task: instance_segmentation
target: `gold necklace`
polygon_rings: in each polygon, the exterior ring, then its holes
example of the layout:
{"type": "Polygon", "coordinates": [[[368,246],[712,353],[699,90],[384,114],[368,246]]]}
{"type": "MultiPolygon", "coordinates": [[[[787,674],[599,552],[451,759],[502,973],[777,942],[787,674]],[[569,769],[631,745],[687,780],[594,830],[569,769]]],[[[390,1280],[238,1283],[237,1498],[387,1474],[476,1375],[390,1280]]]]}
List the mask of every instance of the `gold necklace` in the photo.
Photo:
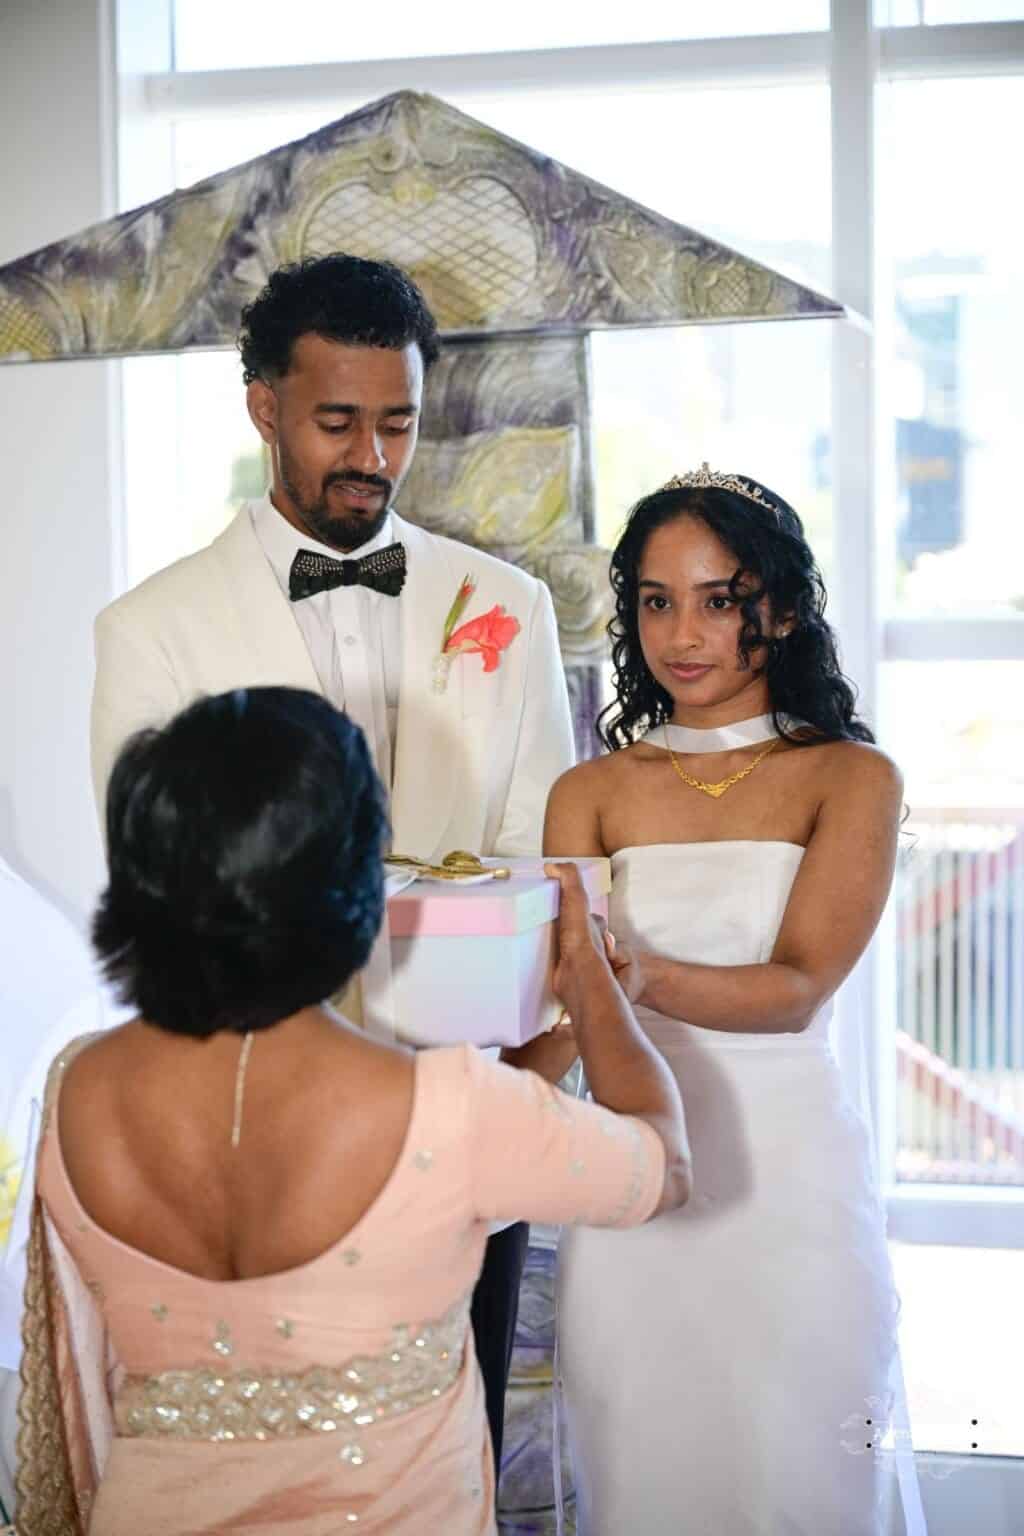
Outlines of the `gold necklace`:
{"type": "Polygon", "coordinates": [[[758,765],[778,744],[778,738],[773,739],[762,749],[748,766],[723,780],[713,783],[702,780],[688,774],[680,765],[668,742],[667,730],[665,734],[665,744],[670,760],[675,771],[684,783],[716,799],[721,797],[729,789],[750,775],[758,765]]]}

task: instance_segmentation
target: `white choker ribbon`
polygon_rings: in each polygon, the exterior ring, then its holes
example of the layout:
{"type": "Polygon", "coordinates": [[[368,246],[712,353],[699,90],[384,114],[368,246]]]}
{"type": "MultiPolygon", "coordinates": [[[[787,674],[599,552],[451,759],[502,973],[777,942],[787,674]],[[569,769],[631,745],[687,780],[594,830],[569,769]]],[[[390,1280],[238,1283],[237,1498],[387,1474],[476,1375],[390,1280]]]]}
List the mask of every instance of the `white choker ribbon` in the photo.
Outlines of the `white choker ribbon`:
{"type": "MultiPolygon", "coordinates": [[[[705,728],[692,728],[671,723],[659,724],[643,735],[642,740],[653,746],[670,749],[678,753],[695,755],[729,751],[753,746],[780,736],[770,713],[719,727],[705,728]]],[[[786,729],[799,729],[803,722],[785,718],[786,729]]]]}

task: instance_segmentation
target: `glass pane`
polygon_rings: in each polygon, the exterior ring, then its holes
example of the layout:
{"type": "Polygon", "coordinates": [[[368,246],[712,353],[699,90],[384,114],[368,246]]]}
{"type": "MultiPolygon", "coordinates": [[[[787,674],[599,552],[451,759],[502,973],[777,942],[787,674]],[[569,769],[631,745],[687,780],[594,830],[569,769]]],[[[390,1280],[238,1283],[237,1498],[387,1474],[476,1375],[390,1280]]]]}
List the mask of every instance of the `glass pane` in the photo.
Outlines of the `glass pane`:
{"type": "Polygon", "coordinates": [[[605,546],[614,543],[631,503],[666,480],[707,460],[715,467],[755,478],[783,496],[799,512],[828,584],[832,569],[832,508],[830,474],[830,402],[831,328],[828,324],[784,325],[759,324],[680,329],[595,333],[591,340],[597,483],[597,535],[605,546]]]}
{"type": "Polygon", "coordinates": [[[1019,366],[1019,338],[1024,332],[1024,216],[1019,198],[993,195],[994,180],[979,171],[1024,136],[1024,78],[893,83],[882,92],[882,210],[880,236],[893,283],[892,343],[882,358],[892,413],[893,491],[886,512],[890,603],[903,613],[1024,614],[1024,519],[1011,512],[1019,469],[1019,424],[1024,415],[1024,375],[1019,366]]]}
{"type": "Polygon", "coordinates": [[[971,663],[902,662],[885,664],[882,675],[882,739],[905,772],[908,815],[896,882],[898,1122],[897,1177],[907,1181],[985,1183],[1024,1186],[1024,661],[971,663]]]}
{"type": "Polygon", "coordinates": [[[882,27],[901,26],[914,26],[923,24],[923,0],[874,0],[873,18],[876,26],[882,27]]]}
{"type": "Polygon", "coordinates": [[[1024,20],[1024,3],[1020,0],[875,0],[874,19],[878,26],[904,26],[958,24],[1024,20]]]}
{"type": "Polygon", "coordinates": [[[225,527],[242,500],[262,495],[270,479],[261,443],[247,415],[240,360],[236,352],[228,350],[182,356],[127,359],[124,364],[126,545],[125,560],[129,587],[177,559],[209,543],[225,527]],[[167,422],[176,423],[175,447],[168,456],[167,422]]]}
{"type": "Polygon", "coordinates": [[[406,3],[392,4],[383,16],[371,7],[342,7],[328,0],[291,0],[285,17],[275,0],[223,0],[212,7],[207,0],[176,0],[174,11],[175,68],[185,71],[526,50],[530,49],[804,32],[828,28],[828,0],[777,0],[769,7],[761,0],[691,0],[683,7],[675,0],[651,0],[629,7],[601,7],[584,0],[565,0],[558,6],[542,0],[523,0],[513,9],[464,3],[435,7],[406,3]]]}
{"type": "Polygon", "coordinates": [[[924,0],[924,19],[926,24],[974,23],[1000,21],[1024,20],[1024,5],[1021,0],[924,0]]]}
{"type": "Polygon", "coordinates": [[[321,109],[299,113],[219,116],[211,118],[185,118],[174,124],[174,150],[176,185],[183,188],[219,172],[244,163],[308,135],[358,105],[354,102],[331,113],[321,109]]]}
{"type": "MultiPolygon", "coordinates": [[[[901,1299],[900,1342],[915,1449],[964,1456],[1024,1456],[1024,1416],[1021,1412],[1019,1374],[1008,1367],[1007,1343],[1019,1337],[1019,1312],[1024,1276],[1024,1251],[893,1243],[889,1243],[897,1289],[901,1299]]],[[[919,1475],[940,1474],[926,1463],[919,1466],[919,1475]]],[[[989,1523],[982,1518],[977,1536],[989,1523]]]]}

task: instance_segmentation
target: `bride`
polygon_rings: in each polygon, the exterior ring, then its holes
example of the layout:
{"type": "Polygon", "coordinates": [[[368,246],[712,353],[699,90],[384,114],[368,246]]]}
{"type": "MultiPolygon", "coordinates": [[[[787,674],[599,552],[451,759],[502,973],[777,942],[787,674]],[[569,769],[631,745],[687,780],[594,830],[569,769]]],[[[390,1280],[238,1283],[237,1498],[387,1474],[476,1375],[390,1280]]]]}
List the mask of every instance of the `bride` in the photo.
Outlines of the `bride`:
{"type": "MultiPolygon", "coordinates": [[[[544,844],[550,855],[610,854],[613,874],[609,926],[618,941],[617,972],[643,1027],[678,1077],[692,1144],[694,1193],[687,1207],[631,1233],[566,1230],[559,1256],[560,1358],[582,1536],[875,1536],[880,1527],[877,1446],[895,1343],[895,1301],[866,1126],[845,1094],[827,1036],[832,998],[871,940],[891,884],[902,803],[901,778],[856,713],[853,689],[840,672],[822,582],[795,511],[763,485],[708,471],[706,464],[638,502],[613,555],[615,700],[601,718],[608,755],[570,770],[551,791],[544,844]]],[[[535,1043],[533,1064],[550,1076],[567,1067],[558,1038],[535,1043]]]]}

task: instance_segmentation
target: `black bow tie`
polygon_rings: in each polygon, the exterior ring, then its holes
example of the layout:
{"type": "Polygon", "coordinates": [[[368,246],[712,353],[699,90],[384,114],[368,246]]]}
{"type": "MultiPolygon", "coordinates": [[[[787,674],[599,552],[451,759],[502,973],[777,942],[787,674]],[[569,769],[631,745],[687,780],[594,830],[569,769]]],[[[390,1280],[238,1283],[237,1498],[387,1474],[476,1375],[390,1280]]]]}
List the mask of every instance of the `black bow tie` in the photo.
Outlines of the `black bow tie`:
{"type": "Polygon", "coordinates": [[[289,598],[294,603],[324,591],[329,591],[341,586],[362,585],[389,596],[397,596],[402,590],[406,576],[406,555],[403,543],[396,542],[361,558],[338,560],[310,550],[300,550],[294,557],[289,573],[289,598]]]}

